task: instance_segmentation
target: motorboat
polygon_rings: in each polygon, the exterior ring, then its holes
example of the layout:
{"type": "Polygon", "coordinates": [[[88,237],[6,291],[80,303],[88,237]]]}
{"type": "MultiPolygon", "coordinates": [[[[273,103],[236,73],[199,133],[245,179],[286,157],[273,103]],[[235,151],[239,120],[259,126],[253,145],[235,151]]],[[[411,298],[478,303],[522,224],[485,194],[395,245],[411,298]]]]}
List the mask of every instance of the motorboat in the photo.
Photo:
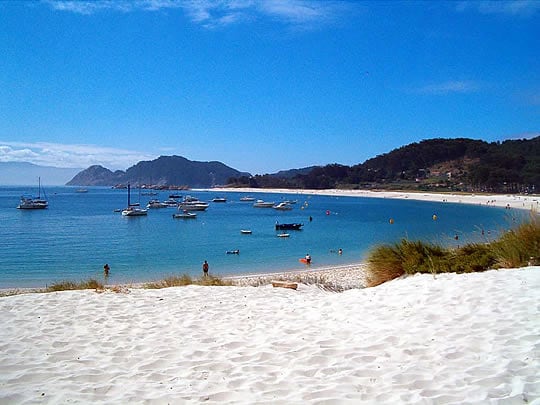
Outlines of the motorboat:
{"type": "Polygon", "coordinates": [[[169,207],[169,205],[163,202],[159,202],[161,201],[154,199],[149,201],[146,207],[150,209],[165,208],[169,207]]]}
{"type": "Polygon", "coordinates": [[[252,234],[252,231],[250,230],[246,230],[244,229],[240,231],[242,235],[243,234],[252,234]]]}
{"type": "Polygon", "coordinates": [[[287,223],[281,224],[276,222],[275,227],[276,230],[301,230],[301,227],[304,225],[301,223],[287,223]]]}
{"type": "Polygon", "coordinates": [[[226,198],[222,197],[217,197],[211,200],[213,201],[211,202],[224,203],[228,200],[226,198]]]}
{"type": "Polygon", "coordinates": [[[48,206],[48,201],[41,198],[41,187],[40,178],[38,178],[38,197],[27,197],[21,196],[20,203],[17,207],[17,209],[23,209],[27,210],[32,209],[46,209],[48,206]]]}
{"type": "Polygon", "coordinates": [[[209,204],[205,202],[199,201],[193,201],[191,202],[183,202],[178,204],[178,208],[179,210],[190,211],[205,211],[209,206],[209,204]]]}
{"type": "Polygon", "coordinates": [[[177,207],[179,203],[176,199],[170,198],[166,200],[162,203],[164,204],[168,207],[177,207]]]}
{"type": "Polygon", "coordinates": [[[282,238],[286,238],[290,236],[290,234],[286,233],[281,233],[277,235],[278,237],[282,238]]]}
{"type": "Polygon", "coordinates": [[[251,202],[255,201],[255,198],[250,196],[245,196],[240,198],[240,201],[245,202],[251,202]]]}
{"type": "Polygon", "coordinates": [[[284,211],[288,211],[293,209],[293,208],[290,203],[286,202],[282,202],[278,204],[273,206],[274,209],[284,211]]]}
{"type": "Polygon", "coordinates": [[[177,219],[195,219],[197,216],[197,214],[190,212],[185,211],[185,212],[174,214],[172,216],[177,219]]]}
{"type": "Polygon", "coordinates": [[[262,200],[257,200],[253,205],[253,207],[258,208],[271,208],[273,207],[275,203],[273,202],[266,202],[262,200]]]}

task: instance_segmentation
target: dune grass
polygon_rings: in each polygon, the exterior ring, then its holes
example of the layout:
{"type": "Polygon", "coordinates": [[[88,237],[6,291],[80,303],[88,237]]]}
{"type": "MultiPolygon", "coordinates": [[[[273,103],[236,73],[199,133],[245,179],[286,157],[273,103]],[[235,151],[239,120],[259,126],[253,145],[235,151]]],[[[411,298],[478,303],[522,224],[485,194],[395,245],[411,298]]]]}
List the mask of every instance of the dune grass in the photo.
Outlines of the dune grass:
{"type": "Polygon", "coordinates": [[[144,284],[142,288],[151,289],[158,289],[179,286],[195,285],[210,286],[229,286],[233,284],[228,281],[218,277],[213,276],[209,276],[201,278],[195,278],[195,279],[185,273],[184,275],[178,276],[171,276],[159,281],[151,282],[144,284]]]}
{"type": "Polygon", "coordinates": [[[433,244],[420,241],[411,241],[404,239],[394,244],[377,246],[368,254],[366,276],[368,287],[375,286],[405,274],[424,273],[430,273],[434,274],[450,272],[462,273],[483,271],[494,268],[511,268],[540,263],[540,219],[536,213],[531,213],[530,219],[517,227],[504,233],[495,241],[488,243],[470,243],[458,248],[448,248],[433,244]]]}
{"type": "Polygon", "coordinates": [[[70,290],[83,290],[87,289],[104,290],[104,285],[100,282],[94,279],[90,279],[88,280],[79,282],[65,281],[58,282],[46,287],[45,292],[50,292],[70,290]]]}

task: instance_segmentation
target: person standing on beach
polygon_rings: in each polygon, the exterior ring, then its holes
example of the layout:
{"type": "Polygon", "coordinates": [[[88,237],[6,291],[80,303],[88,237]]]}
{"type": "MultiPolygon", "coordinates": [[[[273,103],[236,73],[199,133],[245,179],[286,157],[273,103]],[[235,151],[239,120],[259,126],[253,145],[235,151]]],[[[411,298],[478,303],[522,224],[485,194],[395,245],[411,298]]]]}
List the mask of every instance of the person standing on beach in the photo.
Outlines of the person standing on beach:
{"type": "Polygon", "coordinates": [[[104,276],[106,277],[110,276],[109,275],[110,268],[108,264],[107,263],[103,266],[104,270],[104,276]]]}
{"type": "Polygon", "coordinates": [[[207,261],[205,260],[202,266],[203,272],[203,276],[206,277],[208,276],[209,269],[209,265],[207,261]]]}

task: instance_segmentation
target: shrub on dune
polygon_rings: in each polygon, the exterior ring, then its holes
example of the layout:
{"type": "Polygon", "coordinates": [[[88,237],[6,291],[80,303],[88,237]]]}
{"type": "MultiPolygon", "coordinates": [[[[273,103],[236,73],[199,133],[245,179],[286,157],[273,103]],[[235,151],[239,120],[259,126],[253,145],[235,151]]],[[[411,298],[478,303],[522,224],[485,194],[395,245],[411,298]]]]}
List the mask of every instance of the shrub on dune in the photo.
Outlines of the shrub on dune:
{"type": "Polygon", "coordinates": [[[540,218],[533,213],[530,220],[521,224],[515,229],[507,231],[496,241],[484,244],[478,243],[471,243],[458,248],[445,248],[420,241],[409,241],[405,239],[393,245],[384,245],[375,247],[368,255],[366,277],[368,287],[375,286],[405,274],[426,273],[431,273],[435,274],[449,272],[463,273],[468,272],[478,272],[497,267],[510,268],[524,266],[534,262],[540,262],[540,218]]]}
{"type": "Polygon", "coordinates": [[[215,276],[210,276],[204,277],[200,279],[194,279],[185,273],[184,275],[178,276],[171,276],[159,281],[151,282],[144,285],[144,288],[151,289],[156,289],[172,287],[192,285],[215,286],[225,286],[232,285],[232,283],[215,276]]]}
{"type": "Polygon", "coordinates": [[[368,287],[372,287],[401,276],[405,273],[402,262],[402,258],[398,247],[389,245],[381,245],[374,248],[370,253],[368,260],[368,270],[366,276],[368,287]]]}
{"type": "Polygon", "coordinates": [[[492,243],[492,249],[497,258],[497,264],[507,268],[523,266],[527,265],[531,259],[534,263],[540,260],[540,217],[536,213],[531,213],[530,220],[520,225],[515,229],[506,232],[496,241],[492,243]]]}
{"type": "Polygon", "coordinates": [[[46,287],[46,292],[50,292],[70,290],[82,290],[87,289],[104,290],[104,285],[100,282],[94,279],[88,279],[90,280],[80,282],[64,281],[58,282],[46,287]]]}
{"type": "Polygon", "coordinates": [[[188,285],[193,284],[193,279],[188,275],[185,274],[180,276],[171,276],[159,281],[151,282],[145,284],[143,288],[152,289],[156,289],[172,287],[179,286],[184,286],[188,285]]]}

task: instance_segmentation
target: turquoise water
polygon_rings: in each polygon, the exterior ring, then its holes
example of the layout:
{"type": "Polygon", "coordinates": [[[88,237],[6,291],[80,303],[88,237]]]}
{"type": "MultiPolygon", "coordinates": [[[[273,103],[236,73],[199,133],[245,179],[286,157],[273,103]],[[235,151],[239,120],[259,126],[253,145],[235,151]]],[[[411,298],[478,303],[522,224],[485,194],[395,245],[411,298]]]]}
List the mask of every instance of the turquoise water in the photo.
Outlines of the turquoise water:
{"type": "MultiPolygon", "coordinates": [[[[515,219],[510,216],[522,213],[491,207],[404,200],[261,193],[253,195],[266,201],[299,200],[292,211],[283,212],[272,209],[253,208],[251,202],[239,202],[244,193],[202,191],[185,193],[210,202],[210,207],[193,220],[172,219],[172,214],[177,210],[170,208],[149,210],[148,216],[127,218],[113,211],[126,206],[127,191],[104,188],[89,188],[87,193],[76,193],[76,188],[54,187],[45,189],[50,204],[47,210],[26,211],[16,209],[20,195],[35,192],[30,187],[0,187],[0,287],[41,287],[56,281],[95,278],[102,279],[103,264],[108,263],[111,269],[109,283],[155,280],[174,274],[200,275],[202,262],[208,259],[211,274],[222,275],[305,269],[298,259],[309,252],[313,259],[312,268],[362,262],[369,248],[382,242],[393,242],[402,238],[421,239],[452,245],[495,237],[498,232],[509,227],[515,219]],[[278,238],[273,225],[276,221],[305,223],[303,231],[290,231],[290,238],[278,238]],[[215,196],[224,196],[229,200],[225,203],[211,203],[215,196]],[[252,229],[252,235],[241,235],[240,229],[252,229]],[[227,255],[226,251],[240,249],[240,255],[227,255]],[[339,248],[343,249],[342,256],[335,253],[339,248]]],[[[141,196],[140,201],[143,206],[152,198],[167,199],[169,192],[160,192],[158,196],[141,196]]],[[[132,191],[132,201],[140,198],[132,191]]]]}

